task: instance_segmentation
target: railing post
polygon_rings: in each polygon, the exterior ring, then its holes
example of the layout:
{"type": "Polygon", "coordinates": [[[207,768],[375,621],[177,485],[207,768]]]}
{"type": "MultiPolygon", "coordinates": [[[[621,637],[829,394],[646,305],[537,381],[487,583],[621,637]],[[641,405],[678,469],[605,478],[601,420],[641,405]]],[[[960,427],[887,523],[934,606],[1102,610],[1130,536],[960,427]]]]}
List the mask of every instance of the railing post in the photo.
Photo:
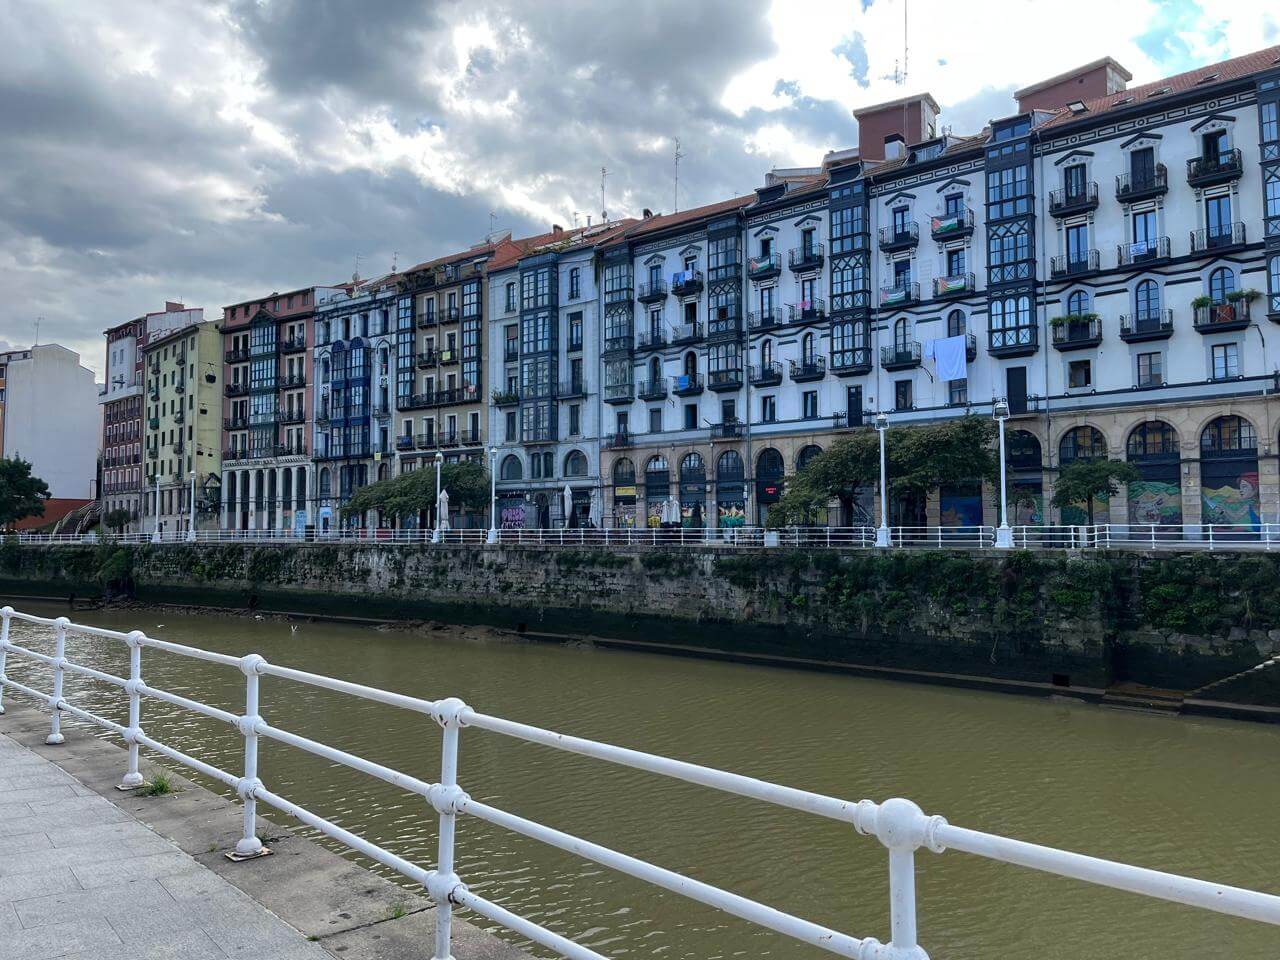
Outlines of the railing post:
{"type": "Polygon", "coordinates": [[[129,696],[129,720],[125,738],[128,745],[128,769],[117,789],[130,790],[141,786],[144,782],[139,770],[139,745],[138,738],[142,732],[140,724],[141,697],[143,686],[141,675],[141,649],[145,634],[136,630],[129,633],[126,639],[130,654],[130,676],[125,688],[129,696]]]}
{"type": "Polygon", "coordinates": [[[55,657],[53,667],[53,689],[49,703],[51,710],[51,721],[50,732],[45,742],[50,745],[57,745],[65,742],[65,738],[60,731],[60,710],[63,694],[66,630],[70,620],[65,617],[60,617],[55,620],[55,657]]]}
{"type": "Polygon", "coordinates": [[[243,801],[243,826],[242,837],[237,841],[234,853],[227,854],[229,859],[242,860],[257,857],[269,852],[256,835],[256,789],[262,785],[258,775],[258,738],[257,727],[262,721],[259,711],[259,670],[265,659],[256,654],[250,654],[240,659],[240,668],[246,677],[245,713],[238,722],[238,728],[244,739],[244,775],[237,786],[237,792],[243,801]]]}
{"type": "Polygon", "coordinates": [[[437,721],[443,729],[440,785],[440,796],[433,804],[439,813],[438,850],[435,885],[429,891],[436,903],[435,928],[436,936],[433,960],[453,960],[451,949],[452,904],[450,892],[461,883],[455,871],[456,806],[462,794],[457,785],[458,753],[462,711],[466,709],[465,703],[456,697],[440,701],[437,721]]]}
{"type": "MultiPolygon", "coordinates": [[[[877,805],[868,800],[860,802],[854,818],[855,829],[860,833],[875,835],[889,852],[891,940],[886,951],[869,954],[899,960],[929,960],[927,952],[918,944],[915,878],[915,850],[923,846],[939,853],[943,849],[935,840],[936,830],[947,822],[943,817],[927,817],[916,804],[906,799],[894,798],[877,805]]],[[[872,943],[873,949],[881,945],[872,943]]]]}
{"type": "Polygon", "coordinates": [[[11,618],[14,612],[12,607],[7,605],[0,610],[0,716],[5,713],[3,706],[3,698],[6,687],[3,681],[7,679],[5,672],[6,660],[6,646],[9,641],[11,618]]]}

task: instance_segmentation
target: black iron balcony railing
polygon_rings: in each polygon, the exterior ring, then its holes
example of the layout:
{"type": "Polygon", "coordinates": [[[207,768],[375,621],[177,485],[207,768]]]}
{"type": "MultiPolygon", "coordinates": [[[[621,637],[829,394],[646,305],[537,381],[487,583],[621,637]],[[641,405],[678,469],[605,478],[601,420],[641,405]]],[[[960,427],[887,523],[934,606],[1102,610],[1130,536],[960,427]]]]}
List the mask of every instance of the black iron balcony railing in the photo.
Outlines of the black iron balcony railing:
{"type": "Polygon", "coordinates": [[[513,362],[518,361],[520,353],[518,344],[506,343],[504,346],[504,362],[513,362]]]}
{"type": "Polygon", "coordinates": [[[1194,311],[1193,326],[1202,333],[1226,332],[1243,329],[1250,325],[1251,311],[1249,299],[1240,298],[1218,303],[1197,301],[1193,305],[1194,311]]]}
{"type": "Polygon", "coordinates": [[[435,310],[425,312],[416,318],[416,325],[420,328],[429,328],[437,325],[437,316],[435,310]]]}
{"type": "Polygon", "coordinates": [[[672,393],[678,396],[692,396],[702,393],[704,386],[700,373],[678,375],[672,378],[672,393]]]}
{"type": "Polygon", "coordinates": [[[759,280],[766,279],[778,276],[781,270],[781,258],[778,253],[747,258],[747,272],[750,279],[759,280]]]}
{"type": "Polygon", "coordinates": [[[517,404],[520,400],[520,393],[518,389],[510,389],[502,391],[493,391],[491,395],[494,405],[501,406],[507,406],[517,404]]]}
{"type": "Polygon", "coordinates": [[[804,271],[816,269],[823,265],[825,253],[825,249],[822,243],[816,242],[802,245],[789,251],[789,266],[792,271],[804,271]]]}
{"type": "Polygon", "coordinates": [[[965,208],[961,211],[956,213],[945,213],[931,218],[931,234],[935,240],[948,240],[971,235],[974,228],[974,216],[972,210],[965,208]]]}
{"type": "Polygon", "coordinates": [[[700,293],[704,285],[703,273],[699,270],[683,271],[674,275],[672,279],[672,293],[677,296],[687,296],[700,293]]]}
{"type": "Polygon", "coordinates": [[[1194,230],[1190,234],[1191,252],[1194,254],[1242,245],[1246,243],[1246,228],[1242,221],[1194,230]]]}
{"type": "Polygon", "coordinates": [[[657,349],[664,347],[667,341],[665,330],[654,330],[642,331],[638,333],[635,338],[635,346],[638,351],[657,349]]]}
{"type": "Polygon", "coordinates": [[[826,303],[821,298],[788,305],[789,322],[793,323],[804,322],[823,319],[826,314],[826,303]]]}
{"type": "Polygon", "coordinates": [[[1051,321],[1051,334],[1053,347],[1061,351],[1066,351],[1090,348],[1098,345],[1103,337],[1100,318],[1094,315],[1067,316],[1057,317],[1051,321]]]}
{"type": "Polygon", "coordinates": [[[885,252],[891,252],[909,248],[917,245],[919,237],[918,223],[914,221],[908,221],[904,223],[887,225],[880,228],[878,234],[878,240],[880,249],[885,252]]]}
{"type": "Polygon", "coordinates": [[[974,292],[976,288],[975,273],[970,272],[933,278],[933,297],[942,298],[961,296],[974,292]]]}
{"type": "Polygon", "coordinates": [[[1172,336],[1174,331],[1172,309],[1164,309],[1121,315],[1119,319],[1119,336],[1125,342],[1141,342],[1151,340],[1166,339],[1172,336]]]}
{"type": "Polygon", "coordinates": [[[1100,252],[1096,249],[1089,249],[1073,253],[1055,256],[1051,261],[1050,273],[1053,278],[1061,278],[1080,275],[1098,271],[1100,267],[1100,252]]]}
{"type": "Polygon", "coordinates": [[[824,378],[826,371],[826,361],[824,357],[807,357],[797,361],[790,361],[790,377],[793,382],[805,382],[814,381],[824,378]]]}
{"type": "Polygon", "coordinates": [[[637,299],[643,303],[649,303],[658,302],[666,298],[668,291],[666,282],[663,278],[639,284],[637,299]]]}
{"type": "Polygon", "coordinates": [[[304,411],[300,408],[287,408],[279,413],[279,423],[288,425],[291,424],[296,424],[304,422],[305,416],[304,411]]]}
{"type": "Polygon", "coordinates": [[[1099,203],[1099,195],[1098,184],[1092,180],[1088,182],[1061,187],[1050,191],[1049,200],[1049,211],[1052,216],[1058,217],[1081,213],[1096,209],[1099,203]]]}
{"type": "Polygon", "coordinates": [[[1191,187],[1204,187],[1237,180],[1243,175],[1243,165],[1241,152],[1237,147],[1219,152],[1192,158],[1187,161],[1187,181],[1191,187]]]}
{"type": "Polygon", "coordinates": [[[1166,194],[1168,190],[1167,168],[1162,164],[1156,164],[1152,170],[1133,171],[1116,176],[1116,199],[1123,203],[1131,203],[1166,194]]]}
{"type": "Polygon", "coordinates": [[[1171,252],[1170,239],[1165,236],[1152,239],[1117,245],[1117,263],[1121,266],[1139,265],[1170,258],[1171,252]]]}
{"type": "Polygon", "coordinates": [[[776,361],[772,361],[758,365],[752,365],[749,369],[749,380],[752,386],[759,387],[773,386],[781,383],[783,374],[781,363],[776,361]]]}
{"type": "Polygon", "coordinates": [[[244,429],[249,426],[248,418],[244,416],[236,416],[224,418],[224,430],[235,430],[244,429]]]}
{"type": "Polygon", "coordinates": [[[606,384],[604,388],[604,398],[606,402],[613,403],[620,403],[629,402],[634,399],[634,392],[635,388],[633,383],[629,383],[606,384]]]}
{"type": "Polygon", "coordinates": [[[295,336],[283,339],[279,343],[279,350],[282,352],[297,352],[306,349],[306,339],[305,335],[295,335],[295,336]]]}
{"type": "Polygon", "coordinates": [[[442,322],[457,322],[460,318],[460,309],[456,306],[445,306],[440,312],[442,322]]]}
{"type": "Polygon", "coordinates": [[[905,281],[891,286],[881,287],[879,302],[882,307],[896,307],[919,301],[920,297],[920,287],[919,282],[905,281]]]}
{"type": "Polygon", "coordinates": [[[556,386],[556,396],[560,398],[572,398],[585,396],[587,392],[587,388],[584,380],[578,379],[569,379],[571,380],[559,382],[556,386]]]}
{"type": "Polygon", "coordinates": [[[287,374],[281,378],[278,385],[280,389],[288,389],[302,387],[306,385],[306,377],[304,373],[298,372],[299,373],[287,374]]]}
{"type": "MultiPolygon", "coordinates": [[[[627,431],[619,431],[604,436],[604,447],[607,449],[620,449],[632,446],[633,440],[631,434],[627,431]]],[[[628,482],[624,483],[622,478],[615,477],[615,482],[620,485],[629,485],[634,484],[635,479],[633,474],[628,482]]]]}
{"type": "Polygon", "coordinates": [[[652,379],[639,381],[636,386],[636,392],[640,399],[648,401],[664,399],[667,395],[667,380],[664,376],[652,379]]]}
{"type": "Polygon", "coordinates": [[[416,354],[416,365],[421,368],[430,367],[435,366],[438,362],[438,353],[434,350],[428,350],[416,354]]]}
{"type": "Polygon", "coordinates": [[[703,338],[703,327],[701,323],[696,322],[681,324],[674,329],[671,336],[671,345],[677,345],[691,344],[703,338]]]}
{"type": "Polygon", "coordinates": [[[226,351],[225,355],[225,362],[230,363],[236,363],[248,361],[250,354],[248,348],[240,348],[226,351]]]}
{"type": "Polygon", "coordinates": [[[921,365],[921,346],[919,342],[911,341],[881,346],[881,366],[886,370],[896,370],[912,368],[921,365]]]}
{"type": "Polygon", "coordinates": [[[755,331],[766,330],[780,326],[782,322],[781,311],[776,307],[771,307],[748,313],[748,329],[755,331]]]}
{"type": "Polygon", "coordinates": [[[231,397],[247,395],[249,391],[249,384],[246,382],[231,382],[224,385],[224,392],[226,396],[231,397]]]}
{"type": "Polygon", "coordinates": [[[458,363],[460,359],[459,351],[455,349],[446,348],[437,350],[436,355],[439,364],[444,365],[458,363]]]}
{"type": "Polygon", "coordinates": [[[712,424],[710,428],[710,438],[713,440],[734,440],[742,437],[744,428],[742,423],[737,421],[730,421],[717,424],[712,424]]]}
{"type": "Polygon", "coordinates": [[[709,372],[707,382],[710,389],[714,391],[732,390],[741,388],[743,382],[742,371],[739,367],[734,369],[714,370],[709,372]]]}

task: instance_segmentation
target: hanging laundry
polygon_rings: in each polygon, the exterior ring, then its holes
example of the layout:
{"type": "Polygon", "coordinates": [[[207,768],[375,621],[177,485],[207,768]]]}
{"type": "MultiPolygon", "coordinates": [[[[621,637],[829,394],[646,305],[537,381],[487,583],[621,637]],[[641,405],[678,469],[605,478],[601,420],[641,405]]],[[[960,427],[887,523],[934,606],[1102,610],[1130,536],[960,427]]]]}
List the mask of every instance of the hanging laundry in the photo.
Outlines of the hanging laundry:
{"type": "Polygon", "coordinates": [[[945,381],[965,379],[967,375],[966,337],[961,335],[937,339],[928,342],[927,348],[932,348],[938,378],[945,381]]]}

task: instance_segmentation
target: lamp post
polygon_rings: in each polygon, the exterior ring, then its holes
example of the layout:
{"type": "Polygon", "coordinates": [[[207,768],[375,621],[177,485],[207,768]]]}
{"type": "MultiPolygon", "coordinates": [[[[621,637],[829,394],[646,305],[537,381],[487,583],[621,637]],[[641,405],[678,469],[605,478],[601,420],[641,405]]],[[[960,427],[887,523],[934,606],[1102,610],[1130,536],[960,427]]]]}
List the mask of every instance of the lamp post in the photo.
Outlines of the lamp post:
{"type": "Polygon", "coordinates": [[[498,533],[496,525],[496,464],[497,450],[496,446],[492,446],[489,451],[490,459],[491,493],[491,508],[490,513],[491,523],[487,538],[488,544],[496,544],[498,540],[498,533]]]}
{"type": "Polygon", "coordinates": [[[889,421],[887,415],[883,412],[878,412],[875,418],[875,428],[879,435],[881,523],[876,532],[876,547],[887,548],[891,546],[890,537],[890,532],[888,524],[887,495],[886,450],[886,433],[889,421]]]}
{"type": "Polygon", "coordinates": [[[441,538],[440,523],[440,501],[441,473],[443,461],[443,454],[439,451],[437,451],[434,458],[436,466],[435,501],[435,524],[433,529],[432,542],[439,543],[441,538]]]}
{"type": "Polygon", "coordinates": [[[193,469],[190,473],[189,518],[189,525],[186,538],[190,543],[196,541],[196,509],[195,505],[196,479],[196,473],[193,469]]]}
{"type": "Polygon", "coordinates": [[[152,543],[158,543],[161,541],[160,522],[160,495],[159,474],[158,467],[153,477],[155,481],[154,506],[154,522],[152,538],[152,543]]]}
{"type": "Polygon", "coordinates": [[[996,532],[995,547],[1003,549],[1008,549],[1013,547],[1012,532],[1007,519],[1006,455],[1005,450],[1005,422],[1009,416],[1009,407],[1006,398],[999,398],[993,402],[993,418],[998,422],[1000,473],[1000,523],[996,532]]]}

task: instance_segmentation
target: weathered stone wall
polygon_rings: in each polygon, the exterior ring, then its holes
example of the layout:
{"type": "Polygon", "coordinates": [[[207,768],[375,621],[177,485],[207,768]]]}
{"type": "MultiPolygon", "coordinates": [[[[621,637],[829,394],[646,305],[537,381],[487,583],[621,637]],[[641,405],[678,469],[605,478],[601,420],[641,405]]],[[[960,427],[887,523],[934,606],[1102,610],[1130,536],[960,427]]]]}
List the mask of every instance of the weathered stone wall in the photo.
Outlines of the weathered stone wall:
{"type": "Polygon", "coordinates": [[[1118,679],[1186,691],[1252,666],[1280,649],[1280,557],[1238,554],[1171,556],[1121,553],[1074,558],[1026,553],[755,551],[707,547],[661,550],[291,545],[227,545],[40,548],[0,545],[0,594],[125,592],[144,600],[373,618],[438,619],[491,624],[533,633],[583,634],[719,653],[990,679],[1015,688],[1023,683],[1097,691],[1118,679]]]}

